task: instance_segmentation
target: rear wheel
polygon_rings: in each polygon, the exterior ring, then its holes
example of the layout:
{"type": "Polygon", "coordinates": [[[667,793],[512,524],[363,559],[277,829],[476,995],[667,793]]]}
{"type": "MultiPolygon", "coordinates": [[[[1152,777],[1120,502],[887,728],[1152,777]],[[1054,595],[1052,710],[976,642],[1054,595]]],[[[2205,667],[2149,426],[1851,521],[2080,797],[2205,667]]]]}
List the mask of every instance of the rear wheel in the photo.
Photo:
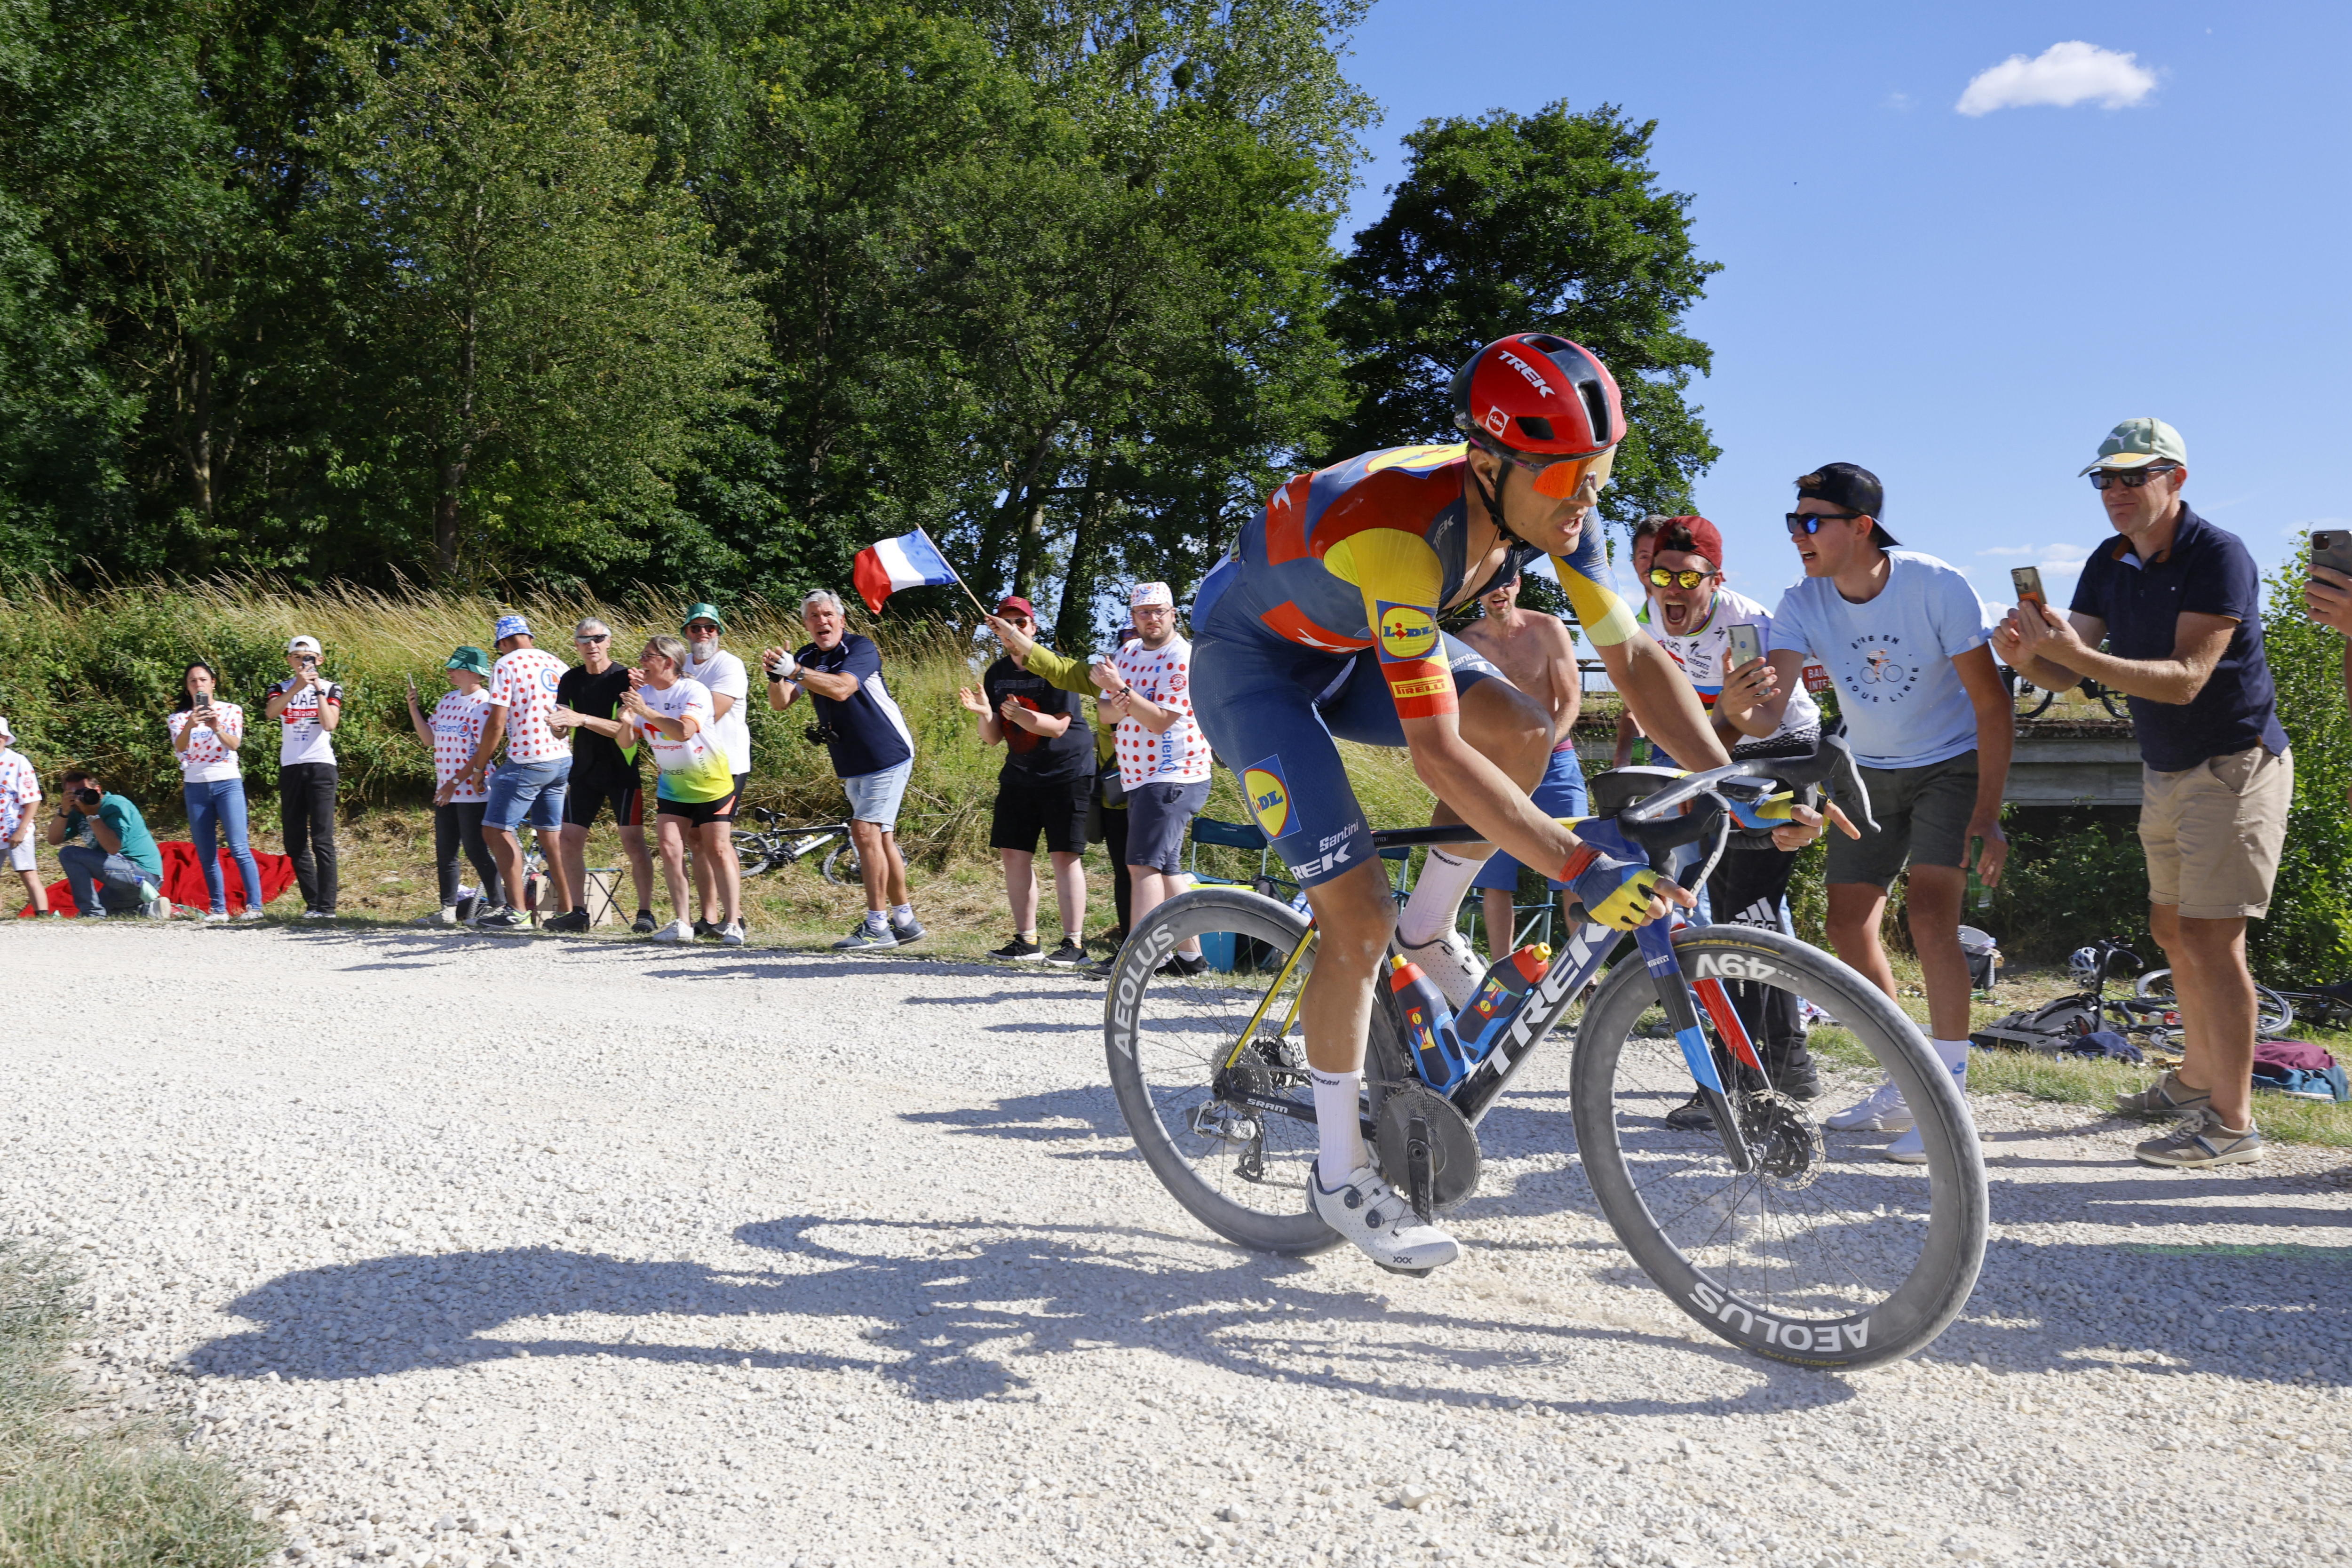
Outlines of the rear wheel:
{"type": "Polygon", "coordinates": [[[822,864],[822,875],[830,882],[839,885],[860,885],[862,880],[860,858],[854,839],[845,837],[842,843],[827,854],[822,864]]]}
{"type": "Polygon", "coordinates": [[[1895,1164],[1883,1158],[1885,1134],[1827,1133],[1818,1122],[1821,1102],[1801,1102],[1735,1077],[1725,1044],[1707,1030],[1716,1062],[1759,1157],[1755,1170],[1736,1171],[1716,1132],[1675,1131],[1664,1118],[1690,1097],[1694,1079],[1676,1039],[1654,1016],[1657,991],[1643,963],[1619,963],[1586,1007],[1572,1064],[1572,1107],[1581,1160],[1602,1208],[1623,1245],[1675,1303],[1717,1335],[1761,1356],[1804,1364],[1862,1368],[1910,1355],[1934,1339],[1963,1308],[1979,1273],[1987,1236],[1988,1200],[1981,1151],[1962,1095],[1915,1026],[1881,992],[1828,955],[1774,931],[1719,925],[1685,930],[1675,942],[1684,974],[1695,981],[1743,981],[1807,998],[1837,1022],[1809,1041],[1815,1055],[1875,1066],[1896,1081],[1916,1118],[1927,1158],[1924,1165],[1895,1164]]]}
{"type": "MultiPolygon", "coordinates": [[[[1164,902],[1139,923],[1116,957],[1106,999],[1105,1036],[1109,1075],[1120,1110],[1146,1163],[1185,1209],[1220,1236],[1256,1250],[1296,1256],[1323,1251],[1339,1239],[1309,1208],[1306,1185],[1319,1145],[1297,1002],[1313,961],[1311,949],[1287,976],[1283,968],[1310,928],[1306,916],[1284,904],[1240,888],[1203,888],[1164,902]],[[1181,943],[1196,937],[1213,967],[1196,977],[1161,974],[1159,969],[1181,943]],[[1246,1030],[1250,1044],[1234,1055],[1246,1030]]],[[[1366,1079],[1373,1086],[1402,1077],[1389,1010],[1375,1006],[1366,1079]]]]}
{"type": "MultiPolygon", "coordinates": [[[[2294,1005],[2283,994],[2257,984],[2254,987],[2257,998],[2257,1030],[2264,1036],[2274,1037],[2283,1034],[2296,1017],[2294,1005]]],[[[2169,969],[2159,969],[2143,973],[2135,982],[2136,994],[2177,1011],[2178,1003],[2169,969]]]]}
{"type": "Polygon", "coordinates": [[[743,877],[756,877],[773,869],[776,865],[768,837],[764,834],[738,829],[731,832],[731,839],[743,877]]]}

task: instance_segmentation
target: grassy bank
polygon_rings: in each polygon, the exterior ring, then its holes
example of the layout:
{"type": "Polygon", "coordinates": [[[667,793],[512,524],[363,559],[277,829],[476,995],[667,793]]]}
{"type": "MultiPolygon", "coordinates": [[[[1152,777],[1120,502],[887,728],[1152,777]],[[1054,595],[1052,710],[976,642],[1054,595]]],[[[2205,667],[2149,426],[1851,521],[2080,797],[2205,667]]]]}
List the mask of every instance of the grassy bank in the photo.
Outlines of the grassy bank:
{"type": "Polygon", "coordinates": [[[211,1460],[186,1454],[158,1431],[93,1424],[78,1412],[74,1386],[60,1366],[80,1314],[76,1283],[58,1260],[18,1242],[0,1240],[0,1568],[223,1568],[261,1562],[277,1545],[275,1531],[257,1521],[234,1477],[211,1460]]]}

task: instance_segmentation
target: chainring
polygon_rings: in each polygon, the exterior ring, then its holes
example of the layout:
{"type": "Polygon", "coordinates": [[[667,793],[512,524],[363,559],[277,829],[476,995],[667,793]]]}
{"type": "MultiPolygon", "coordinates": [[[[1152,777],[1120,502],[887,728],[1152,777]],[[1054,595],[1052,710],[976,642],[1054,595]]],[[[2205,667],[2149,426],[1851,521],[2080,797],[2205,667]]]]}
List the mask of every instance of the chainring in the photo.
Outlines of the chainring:
{"type": "Polygon", "coordinates": [[[1483,1158],[1473,1125],[1453,1103],[1425,1085],[1415,1082],[1391,1089],[1384,1098],[1376,1123],[1376,1155],[1382,1176],[1402,1194],[1410,1192],[1411,1175],[1408,1150],[1412,1124],[1416,1118],[1424,1122],[1430,1144],[1432,1173],[1432,1206],[1440,1212],[1455,1207],[1475,1194],[1482,1175],[1483,1158]]]}

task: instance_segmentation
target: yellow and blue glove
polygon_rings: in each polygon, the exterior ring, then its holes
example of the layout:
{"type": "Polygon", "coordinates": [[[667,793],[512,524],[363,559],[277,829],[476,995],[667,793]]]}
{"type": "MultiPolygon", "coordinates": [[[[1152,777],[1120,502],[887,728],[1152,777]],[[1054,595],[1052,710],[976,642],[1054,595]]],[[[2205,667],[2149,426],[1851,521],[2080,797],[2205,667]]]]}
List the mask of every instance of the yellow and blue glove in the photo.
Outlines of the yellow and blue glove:
{"type": "Polygon", "coordinates": [[[1567,885],[1584,908],[1588,919],[1623,931],[1633,931],[1644,922],[1660,877],[1647,866],[1610,857],[1589,844],[1580,844],[1556,878],[1567,885]]]}

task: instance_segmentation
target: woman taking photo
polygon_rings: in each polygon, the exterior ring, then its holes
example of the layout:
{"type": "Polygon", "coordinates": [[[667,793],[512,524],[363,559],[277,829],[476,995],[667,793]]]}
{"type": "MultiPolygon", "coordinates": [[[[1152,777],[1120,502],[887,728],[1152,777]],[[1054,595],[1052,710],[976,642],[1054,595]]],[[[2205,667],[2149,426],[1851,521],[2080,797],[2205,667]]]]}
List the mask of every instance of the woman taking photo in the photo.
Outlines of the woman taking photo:
{"type": "Polygon", "coordinates": [[[438,911],[417,923],[453,927],[459,922],[460,855],[481,880],[483,908],[505,907],[499,872],[483,837],[482,825],[488,795],[488,773],[471,788],[463,781],[491,708],[485,686],[491,668],[488,656],[478,647],[461,645],[444,665],[452,689],[440,698],[429,718],[421,710],[414,679],[408,681],[409,713],[416,734],[433,752],[436,771],[435,843],[439,900],[438,911]]]}
{"type": "Polygon", "coordinates": [[[244,710],[236,704],[215,700],[217,675],[207,663],[194,660],[184,668],[184,695],[166,719],[175,756],[184,773],[184,798],[191,837],[210,899],[206,922],[228,921],[225,881],[218,858],[218,839],[224,833],[244,886],[244,906],[236,920],[260,920],[264,902],[260,872],[249,847],[247,804],[241,771],[240,749],[244,734],[244,710]]]}
{"type": "Polygon", "coordinates": [[[711,866],[726,920],[719,937],[723,945],[743,946],[740,871],[730,841],[738,793],[727,753],[709,734],[716,721],[710,692],[699,682],[682,676],[688,650],[679,637],[661,636],[649,639],[639,656],[643,684],[619,696],[620,717],[651,749],[659,773],[656,823],[664,872],[677,920],[656,934],[656,941],[692,942],[689,900],[695,892],[683,861],[690,839],[700,862],[711,866]]]}

